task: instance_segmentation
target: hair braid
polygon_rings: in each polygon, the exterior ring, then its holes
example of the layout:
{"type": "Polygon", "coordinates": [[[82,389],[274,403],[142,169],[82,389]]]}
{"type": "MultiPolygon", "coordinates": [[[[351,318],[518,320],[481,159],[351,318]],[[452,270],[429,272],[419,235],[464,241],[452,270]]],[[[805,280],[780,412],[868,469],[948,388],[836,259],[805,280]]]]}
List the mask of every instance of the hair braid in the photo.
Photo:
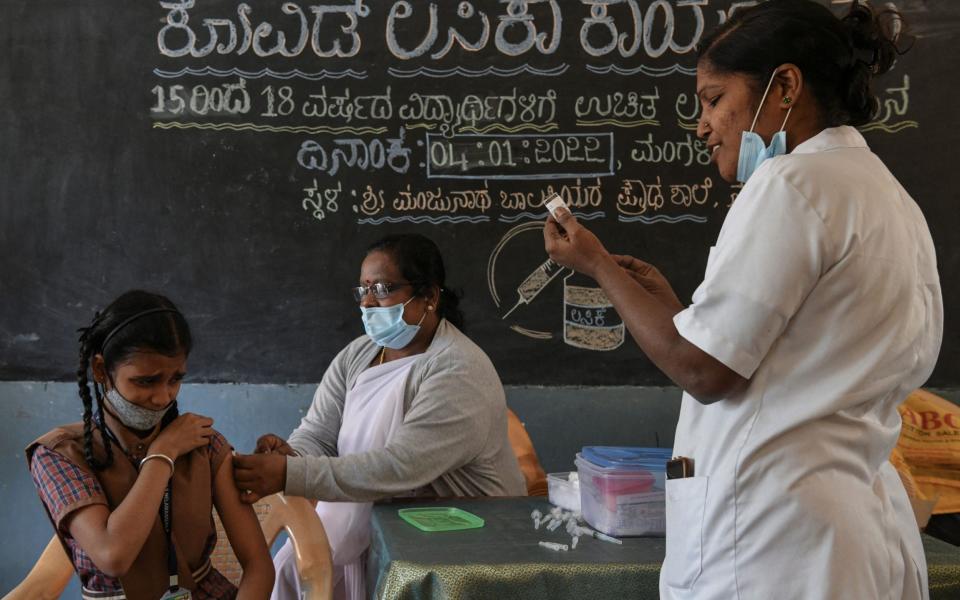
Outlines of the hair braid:
{"type": "Polygon", "coordinates": [[[89,350],[86,331],[80,338],[80,347],[79,366],[77,373],[79,393],[83,404],[83,447],[85,459],[90,466],[97,471],[105,467],[96,460],[93,450],[93,424],[92,401],[88,383],[89,350]]]}
{"type": "MultiPolygon", "coordinates": [[[[81,329],[79,365],[77,373],[79,393],[83,404],[83,418],[84,456],[88,464],[95,470],[102,470],[112,465],[113,461],[113,455],[112,446],[105,435],[103,422],[100,418],[97,423],[106,452],[106,460],[102,462],[96,458],[93,445],[93,399],[90,392],[88,373],[90,365],[90,359],[93,353],[91,339],[98,325],[99,317],[99,312],[90,327],[81,329]]],[[[94,383],[98,410],[102,411],[102,402],[99,390],[94,383]]]]}

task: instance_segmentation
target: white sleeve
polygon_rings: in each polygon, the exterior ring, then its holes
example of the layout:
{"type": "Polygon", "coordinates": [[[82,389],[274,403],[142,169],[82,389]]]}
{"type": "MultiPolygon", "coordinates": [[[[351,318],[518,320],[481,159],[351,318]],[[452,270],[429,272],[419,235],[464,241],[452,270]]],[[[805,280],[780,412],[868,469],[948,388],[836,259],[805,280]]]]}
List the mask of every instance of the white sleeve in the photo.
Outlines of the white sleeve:
{"type": "Polygon", "coordinates": [[[676,315],[673,320],[680,335],[742,376],[749,379],[829,265],[830,241],[823,221],[805,198],[771,166],[757,172],[736,199],[725,221],[716,245],[711,252],[704,280],[694,293],[692,305],[676,315]]]}

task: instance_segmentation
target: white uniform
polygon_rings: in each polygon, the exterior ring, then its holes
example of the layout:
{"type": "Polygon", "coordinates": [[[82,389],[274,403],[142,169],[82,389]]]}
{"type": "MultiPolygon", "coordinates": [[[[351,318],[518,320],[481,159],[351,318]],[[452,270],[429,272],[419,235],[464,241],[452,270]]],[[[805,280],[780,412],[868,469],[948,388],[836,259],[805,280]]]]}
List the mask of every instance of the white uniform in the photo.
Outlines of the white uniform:
{"type": "Polygon", "coordinates": [[[942,302],[933,244],[919,208],[852,127],[830,128],[801,144],[790,154],[765,161],[749,180],[731,208],[709,258],[704,281],[695,292],[692,305],[674,318],[679,334],[751,381],[745,391],[707,406],[684,394],[673,453],[695,460],[695,477],[667,481],[667,553],[660,580],[662,598],[729,599],[927,598],[926,562],[908,498],[888,459],[902,425],[896,407],[910,391],[923,384],[933,370],[942,337],[942,302]]]}

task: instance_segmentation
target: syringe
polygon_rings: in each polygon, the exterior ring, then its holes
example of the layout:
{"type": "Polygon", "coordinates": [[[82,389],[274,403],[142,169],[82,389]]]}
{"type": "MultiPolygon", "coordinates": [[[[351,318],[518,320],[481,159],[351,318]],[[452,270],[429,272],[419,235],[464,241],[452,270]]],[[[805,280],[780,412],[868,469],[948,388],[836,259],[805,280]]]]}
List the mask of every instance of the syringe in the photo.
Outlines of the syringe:
{"type": "Polygon", "coordinates": [[[501,317],[504,319],[522,304],[529,304],[544,288],[551,281],[565,269],[552,260],[548,258],[543,264],[539,266],[529,275],[522,282],[517,288],[519,298],[516,304],[501,317]]]}

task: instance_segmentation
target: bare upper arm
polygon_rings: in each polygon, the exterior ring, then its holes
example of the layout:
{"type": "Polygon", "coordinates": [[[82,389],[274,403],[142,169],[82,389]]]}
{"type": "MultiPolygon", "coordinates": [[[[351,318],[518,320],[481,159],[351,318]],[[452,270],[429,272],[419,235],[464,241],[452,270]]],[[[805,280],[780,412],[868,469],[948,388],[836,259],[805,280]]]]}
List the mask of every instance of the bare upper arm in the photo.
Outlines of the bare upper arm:
{"type": "Polygon", "coordinates": [[[114,564],[114,559],[109,550],[111,546],[108,539],[109,535],[107,527],[111,512],[108,506],[104,504],[87,504],[64,516],[61,522],[61,529],[67,531],[100,570],[112,576],[116,576],[117,565],[114,564]]]}
{"type": "Polygon", "coordinates": [[[241,565],[248,565],[257,560],[271,561],[269,551],[261,530],[259,521],[252,506],[241,502],[239,492],[233,481],[232,454],[228,454],[219,467],[215,475],[213,495],[214,504],[226,531],[229,542],[241,565]]]}

